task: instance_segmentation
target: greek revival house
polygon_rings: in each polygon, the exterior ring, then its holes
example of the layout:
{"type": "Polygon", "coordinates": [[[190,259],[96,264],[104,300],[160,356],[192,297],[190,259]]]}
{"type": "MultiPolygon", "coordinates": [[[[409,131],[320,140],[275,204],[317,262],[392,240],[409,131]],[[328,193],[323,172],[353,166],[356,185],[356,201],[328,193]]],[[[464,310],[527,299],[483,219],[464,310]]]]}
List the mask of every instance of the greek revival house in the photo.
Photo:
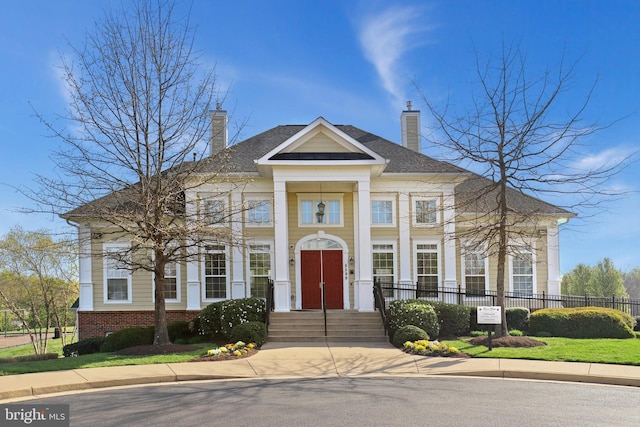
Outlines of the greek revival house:
{"type": "MultiPolygon", "coordinates": [[[[221,183],[208,182],[185,192],[185,209],[196,209],[199,216],[221,216],[229,206],[246,205],[248,209],[232,213],[228,226],[238,244],[204,244],[197,248],[198,257],[167,268],[166,303],[168,321],[179,319],[190,320],[209,303],[225,299],[265,295],[265,283],[274,281],[274,311],[281,312],[321,308],[320,281],[325,283],[326,308],[338,310],[374,311],[373,285],[376,280],[401,286],[418,287],[437,300],[439,287],[459,287],[472,295],[495,288],[496,259],[465,247],[457,221],[456,202],[481,179],[469,171],[420,153],[420,112],[409,109],[401,113],[401,143],[392,142],[354,126],[333,124],[321,117],[308,124],[279,126],[227,147],[225,111],[212,112],[213,125],[212,156],[222,153],[231,172],[219,174],[221,183]],[[243,179],[243,185],[220,196],[221,184],[243,179]]],[[[80,294],[78,310],[80,337],[98,336],[127,326],[153,325],[153,278],[150,272],[120,270],[104,256],[112,249],[128,244],[125,236],[113,241],[100,233],[99,224],[70,213],[64,217],[78,224],[81,245],[86,246],[80,259],[80,294]]],[[[521,258],[508,260],[508,290],[528,294],[543,293],[560,294],[558,226],[572,214],[533,197],[514,191],[509,196],[509,204],[534,212],[537,216],[521,258]]],[[[213,223],[225,227],[218,217],[213,223]]],[[[208,162],[201,163],[205,174],[208,162]]],[[[220,166],[211,161],[211,170],[220,166]]]]}

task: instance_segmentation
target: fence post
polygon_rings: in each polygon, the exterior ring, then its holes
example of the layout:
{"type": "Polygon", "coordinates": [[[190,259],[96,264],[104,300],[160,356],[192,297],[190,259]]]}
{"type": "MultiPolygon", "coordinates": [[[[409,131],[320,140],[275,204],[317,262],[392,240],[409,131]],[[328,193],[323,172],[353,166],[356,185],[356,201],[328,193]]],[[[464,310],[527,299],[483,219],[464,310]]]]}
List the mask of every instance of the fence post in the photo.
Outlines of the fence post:
{"type": "Polygon", "coordinates": [[[462,305],[462,296],[461,285],[458,285],[458,305],[462,305]]]}
{"type": "Polygon", "coordinates": [[[547,308],[548,304],[547,303],[546,292],[543,290],[542,294],[543,298],[543,308],[547,308]]]}

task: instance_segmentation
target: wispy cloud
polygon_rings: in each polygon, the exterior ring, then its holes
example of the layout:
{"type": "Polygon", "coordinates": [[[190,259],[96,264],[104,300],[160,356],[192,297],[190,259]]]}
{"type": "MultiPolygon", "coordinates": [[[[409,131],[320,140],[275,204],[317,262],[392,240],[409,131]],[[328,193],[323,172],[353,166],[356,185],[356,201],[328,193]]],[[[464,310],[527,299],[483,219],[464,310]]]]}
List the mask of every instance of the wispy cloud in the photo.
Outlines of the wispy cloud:
{"type": "Polygon", "coordinates": [[[379,11],[367,13],[361,17],[358,23],[358,37],[364,55],[374,66],[384,88],[392,97],[395,103],[402,105],[405,98],[402,81],[406,80],[407,72],[402,69],[401,60],[406,53],[425,43],[424,33],[430,29],[424,22],[423,10],[415,7],[396,7],[379,11]]]}

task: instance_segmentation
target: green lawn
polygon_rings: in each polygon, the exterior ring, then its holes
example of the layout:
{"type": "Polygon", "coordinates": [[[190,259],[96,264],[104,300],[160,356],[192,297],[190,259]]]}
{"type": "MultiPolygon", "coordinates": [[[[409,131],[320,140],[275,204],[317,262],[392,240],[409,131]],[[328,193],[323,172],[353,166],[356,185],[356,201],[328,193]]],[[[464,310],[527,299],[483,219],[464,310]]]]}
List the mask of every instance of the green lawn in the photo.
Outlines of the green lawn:
{"type": "MultiPolygon", "coordinates": [[[[57,353],[61,356],[57,359],[38,361],[4,363],[0,363],[0,376],[25,373],[77,369],[99,367],[152,364],[188,362],[188,361],[206,354],[208,349],[218,347],[214,344],[206,343],[192,345],[198,349],[191,352],[164,355],[142,356],[121,356],[110,353],[98,353],[66,358],[62,356],[62,350],[60,340],[50,340],[48,348],[48,353],[57,353]]],[[[33,354],[33,347],[29,345],[7,349],[0,349],[0,359],[33,354]]]]}
{"type": "Polygon", "coordinates": [[[461,340],[445,340],[444,342],[475,358],[496,358],[542,360],[551,361],[588,362],[628,365],[640,365],[640,339],[580,339],[558,338],[544,338],[532,337],[548,345],[530,348],[493,348],[492,352],[483,346],[474,346],[468,343],[469,339],[461,340]]]}

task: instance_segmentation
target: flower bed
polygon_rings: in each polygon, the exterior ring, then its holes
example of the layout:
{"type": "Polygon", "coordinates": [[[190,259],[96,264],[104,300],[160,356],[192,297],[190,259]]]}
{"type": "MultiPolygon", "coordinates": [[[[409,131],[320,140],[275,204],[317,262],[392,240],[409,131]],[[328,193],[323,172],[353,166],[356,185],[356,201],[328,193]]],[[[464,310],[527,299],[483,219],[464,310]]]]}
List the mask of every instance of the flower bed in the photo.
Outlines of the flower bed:
{"type": "Polygon", "coordinates": [[[461,354],[458,349],[438,341],[419,340],[414,342],[408,341],[403,344],[403,351],[407,353],[419,355],[441,357],[449,357],[462,355],[461,354]]]}

